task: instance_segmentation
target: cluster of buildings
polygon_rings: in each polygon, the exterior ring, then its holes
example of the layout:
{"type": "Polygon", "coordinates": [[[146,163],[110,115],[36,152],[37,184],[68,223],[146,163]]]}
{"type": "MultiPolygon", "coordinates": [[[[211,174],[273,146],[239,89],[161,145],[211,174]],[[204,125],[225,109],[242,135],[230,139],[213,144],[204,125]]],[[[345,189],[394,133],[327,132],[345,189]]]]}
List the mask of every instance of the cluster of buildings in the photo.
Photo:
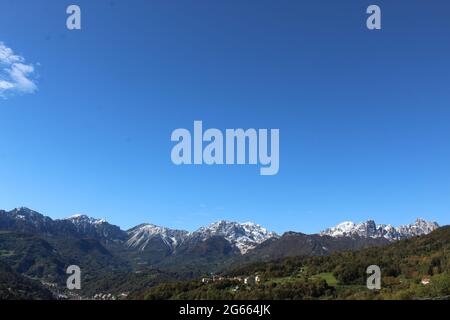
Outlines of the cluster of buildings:
{"type": "Polygon", "coordinates": [[[106,294],[100,293],[97,294],[96,293],[93,297],[94,300],[116,300],[116,297],[114,296],[110,293],[106,294]]]}
{"type": "Polygon", "coordinates": [[[249,285],[256,285],[260,283],[261,283],[261,279],[260,275],[248,276],[224,277],[220,276],[213,275],[210,277],[205,277],[200,280],[204,284],[212,283],[217,282],[228,280],[229,281],[237,281],[244,284],[249,285]]]}
{"type": "Polygon", "coordinates": [[[113,300],[124,299],[129,295],[126,293],[122,293],[118,296],[114,295],[110,293],[98,293],[93,296],[93,300],[113,300]]]}

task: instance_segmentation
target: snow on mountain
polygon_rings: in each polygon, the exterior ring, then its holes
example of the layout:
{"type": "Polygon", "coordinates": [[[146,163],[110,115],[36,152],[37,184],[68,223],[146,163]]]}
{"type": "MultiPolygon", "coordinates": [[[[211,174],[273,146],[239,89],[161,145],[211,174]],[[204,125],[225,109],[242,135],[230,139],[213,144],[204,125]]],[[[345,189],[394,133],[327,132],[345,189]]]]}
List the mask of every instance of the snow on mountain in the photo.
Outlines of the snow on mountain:
{"type": "Polygon", "coordinates": [[[76,225],[80,226],[89,225],[93,225],[104,224],[108,222],[104,219],[98,219],[86,216],[86,215],[81,214],[78,214],[74,215],[63,220],[69,221],[76,225]]]}
{"type": "Polygon", "coordinates": [[[60,220],[55,220],[56,222],[60,221],[67,222],[71,223],[79,234],[90,236],[98,237],[104,240],[111,241],[122,241],[126,239],[126,233],[117,226],[113,225],[109,223],[104,219],[98,219],[90,217],[86,215],[81,214],[77,214],[70,217],[60,220]]]}
{"type": "Polygon", "coordinates": [[[9,211],[0,210],[0,229],[6,230],[10,230],[22,232],[35,232],[48,233],[52,231],[53,223],[52,219],[44,216],[37,212],[30,209],[24,207],[20,207],[9,211]]]}
{"type": "Polygon", "coordinates": [[[187,231],[170,229],[165,227],[158,226],[151,224],[141,224],[127,231],[129,238],[127,241],[127,246],[133,248],[137,248],[140,250],[144,250],[148,244],[151,239],[160,238],[167,246],[173,250],[182,243],[187,237],[189,233],[187,231]]]}
{"type": "Polygon", "coordinates": [[[19,207],[21,208],[16,208],[10,211],[5,213],[12,218],[25,221],[32,224],[37,224],[39,223],[44,224],[52,220],[48,217],[46,217],[37,212],[25,207],[19,207]]]}
{"type": "Polygon", "coordinates": [[[275,233],[269,232],[264,228],[256,224],[249,222],[245,223],[241,223],[225,221],[218,221],[206,227],[202,227],[196,231],[191,233],[180,230],[175,230],[151,224],[143,224],[135,227],[127,231],[129,236],[127,243],[128,247],[137,248],[143,251],[152,239],[160,239],[169,247],[174,250],[179,246],[186,241],[190,241],[190,243],[194,243],[198,241],[204,241],[212,237],[219,236],[224,238],[239,249],[242,254],[244,254],[269,238],[279,237],[275,233]]]}
{"type": "Polygon", "coordinates": [[[407,234],[411,236],[415,236],[424,235],[429,233],[438,228],[439,228],[439,225],[435,222],[430,222],[419,218],[414,224],[404,225],[400,226],[397,228],[399,233],[402,234],[407,234]]]}
{"type": "MultiPolygon", "coordinates": [[[[223,237],[243,254],[270,238],[280,238],[277,234],[266,229],[252,222],[242,223],[226,221],[222,220],[201,228],[191,233],[181,230],[176,230],[150,224],[141,224],[127,231],[123,231],[117,226],[110,224],[105,219],[96,219],[80,214],[59,220],[54,220],[30,209],[22,207],[8,211],[0,210],[0,228],[8,230],[18,230],[22,232],[38,232],[50,234],[68,234],[95,237],[107,242],[123,242],[130,248],[144,250],[151,243],[160,247],[161,241],[172,252],[182,244],[193,245],[199,241],[204,241],[212,237],[223,237]]],[[[384,238],[392,241],[428,234],[440,226],[435,222],[429,222],[418,218],[413,224],[404,225],[396,227],[384,224],[377,224],[372,220],[360,223],[356,223],[349,221],[344,222],[318,233],[323,236],[342,237],[384,238]]]]}
{"type": "Polygon", "coordinates": [[[117,226],[110,224],[104,219],[96,219],[83,214],[79,214],[63,219],[54,220],[41,214],[26,208],[20,208],[4,213],[14,221],[22,221],[26,227],[28,225],[33,225],[34,230],[41,232],[54,233],[61,233],[99,238],[104,241],[125,242],[128,247],[140,250],[144,250],[154,240],[160,239],[172,252],[187,240],[194,244],[198,241],[203,241],[216,236],[223,237],[234,246],[243,254],[254,248],[259,244],[270,238],[278,238],[277,234],[269,231],[257,224],[249,222],[245,223],[241,223],[225,221],[218,221],[191,233],[181,230],[176,230],[151,224],[141,224],[127,231],[123,231],[117,226]]]}
{"type": "Polygon", "coordinates": [[[339,224],[334,227],[326,229],[326,230],[321,232],[320,234],[323,235],[327,235],[335,237],[345,236],[351,234],[354,229],[356,224],[350,221],[346,221],[339,224]]]}
{"type": "Polygon", "coordinates": [[[206,227],[202,227],[190,235],[190,237],[202,240],[205,240],[214,236],[222,236],[233,245],[237,247],[243,255],[254,248],[259,244],[271,238],[276,238],[280,237],[276,233],[267,231],[268,230],[257,224],[249,222],[245,223],[241,223],[226,221],[222,220],[211,224],[206,227]]]}
{"type": "Polygon", "coordinates": [[[381,224],[377,224],[372,220],[360,223],[356,223],[348,221],[339,224],[334,227],[325,230],[319,233],[323,236],[325,235],[335,237],[342,237],[344,236],[353,237],[357,236],[367,238],[384,238],[391,241],[409,238],[415,236],[428,234],[440,226],[435,222],[429,222],[422,219],[417,219],[414,224],[403,225],[398,227],[394,227],[391,225],[381,224]]]}

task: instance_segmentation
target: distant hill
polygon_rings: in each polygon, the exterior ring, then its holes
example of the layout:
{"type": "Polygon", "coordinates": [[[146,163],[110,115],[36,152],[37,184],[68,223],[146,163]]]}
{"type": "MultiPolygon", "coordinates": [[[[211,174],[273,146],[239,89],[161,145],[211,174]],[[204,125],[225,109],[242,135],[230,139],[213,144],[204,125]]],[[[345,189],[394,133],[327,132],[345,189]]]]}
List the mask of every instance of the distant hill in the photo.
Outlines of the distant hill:
{"type": "Polygon", "coordinates": [[[375,238],[355,236],[356,237],[337,237],[314,235],[309,235],[293,232],[287,232],[280,238],[276,240],[269,240],[263,243],[244,256],[242,260],[271,260],[295,256],[319,256],[328,255],[335,252],[345,250],[358,250],[366,247],[375,246],[379,246],[389,244],[389,240],[382,238],[375,238]]]}

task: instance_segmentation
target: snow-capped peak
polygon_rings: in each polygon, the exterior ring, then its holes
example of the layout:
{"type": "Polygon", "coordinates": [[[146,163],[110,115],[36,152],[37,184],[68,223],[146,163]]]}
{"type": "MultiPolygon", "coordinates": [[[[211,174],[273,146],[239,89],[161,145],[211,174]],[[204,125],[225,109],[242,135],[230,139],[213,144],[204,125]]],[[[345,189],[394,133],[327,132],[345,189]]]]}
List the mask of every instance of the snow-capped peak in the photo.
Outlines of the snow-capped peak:
{"type": "Polygon", "coordinates": [[[191,236],[204,240],[214,236],[222,236],[233,245],[235,245],[240,251],[243,254],[254,248],[259,244],[271,238],[276,238],[279,236],[275,233],[271,232],[257,224],[250,222],[242,223],[222,220],[213,223],[205,227],[203,227],[194,232],[191,236]]]}
{"type": "Polygon", "coordinates": [[[436,222],[432,222],[424,220],[425,219],[417,218],[414,224],[404,225],[399,226],[397,229],[399,233],[404,234],[408,234],[411,236],[415,236],[427,234],[438,228],[439,226],[436,222]]]}
{"type": "Polygon", "coordinates": [[[186,239],[188,235],[188,231],[170,229],[165,227],[158,226],[153,224],[141,224],[127,231],[129,238],[127,242],[128,247],[137,248],[144,251],[150,240],[159,237],[172,251],[186,239]]]}
{"type": "Polygon", "coordinates": [[[92,224],[90,225],[97,224],[103,224],[108,222],[104,219],[99,219],[93,218],[83,214],[75,214],[63,220],[70,221],[76,225],[85,224],[92,224]]]}
{"type": "Polygon", "coordinates": [[[233,245],[237,247],[243,255],[244,254],[266,240],[271,238],[278,237],[277,234],[268,231],[264,228],[252,222],[240,223],[222,220],[213,223],[205,227],[202,227],[196,231],[191,233],[181,230],[176,230],[151,224],[141,224],[127,231],[129,237],[127,243],[128,247],[137,248],[143,251],[153,239],[160,239],[173,251],[187,240],[195,242],[198,241],[203,241],[215,236],[223,237],[233,245]]]}
{"type": "Polygon", "coordinates": [[[22,221],[30,224],[35,226],[38,225],[44,225],[50,221],[51,219],[42,215],[39,213],[26,207],[20,207],[12,210],[8,212],[5,212],[5,214],[14,219],[22,221]]]}
{"type": "Polygon", "coordinates": [[[420,235],[426,235],[440,226],[435,222],[429,222],[422,219],[417,219],[415,223],[396,227],[391,226],[393,225],[377,224],[372,219],[365,222],[357,223],[351,222],[349,221],[341,223],[333,227],[320,232],[320,235],[324,236],[325,235],[335,237],[342,237],[344,236],[353,237],[357,236],[367,238],[384,238],[390,241],[398,240],[420,235]]]}
{"type": "Polygon", "coordinates": [[[88,236],[99,237],[106,241],[124,241],[126,238],[126,233],[117,226],[108,223],[105,219],[101,219],[93,218],[83,214],[77,214],[59,221],[70,222],[75,228],[76,232],[88,236]]]}
{"type": "Polygon", "coordinates": [[[328,231],[333,234],[331,235],[336,237],[339,236],[344,236],[352,232],[355,228],[355,223],[350,221],[346,221],[341,223],[340,223],[334,227],[326,230],[323,233],[328,231]]]}

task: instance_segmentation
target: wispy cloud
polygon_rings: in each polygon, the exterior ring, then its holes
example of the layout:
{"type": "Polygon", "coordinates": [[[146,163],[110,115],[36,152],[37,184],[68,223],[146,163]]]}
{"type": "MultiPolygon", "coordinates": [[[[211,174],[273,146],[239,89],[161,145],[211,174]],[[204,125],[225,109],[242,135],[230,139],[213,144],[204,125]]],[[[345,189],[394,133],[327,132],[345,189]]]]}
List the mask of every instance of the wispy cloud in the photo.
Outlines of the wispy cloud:
{"type": "Polygon", "coordinates": [[[34,93],[37,89],[35,78],[35,70],[33,65],[25,63],[25,58],[19,55],[15,54],[13,50],[0,41],[0,98],[6,98],[9,96],[16,94],[27,94],[34,93]]]}

